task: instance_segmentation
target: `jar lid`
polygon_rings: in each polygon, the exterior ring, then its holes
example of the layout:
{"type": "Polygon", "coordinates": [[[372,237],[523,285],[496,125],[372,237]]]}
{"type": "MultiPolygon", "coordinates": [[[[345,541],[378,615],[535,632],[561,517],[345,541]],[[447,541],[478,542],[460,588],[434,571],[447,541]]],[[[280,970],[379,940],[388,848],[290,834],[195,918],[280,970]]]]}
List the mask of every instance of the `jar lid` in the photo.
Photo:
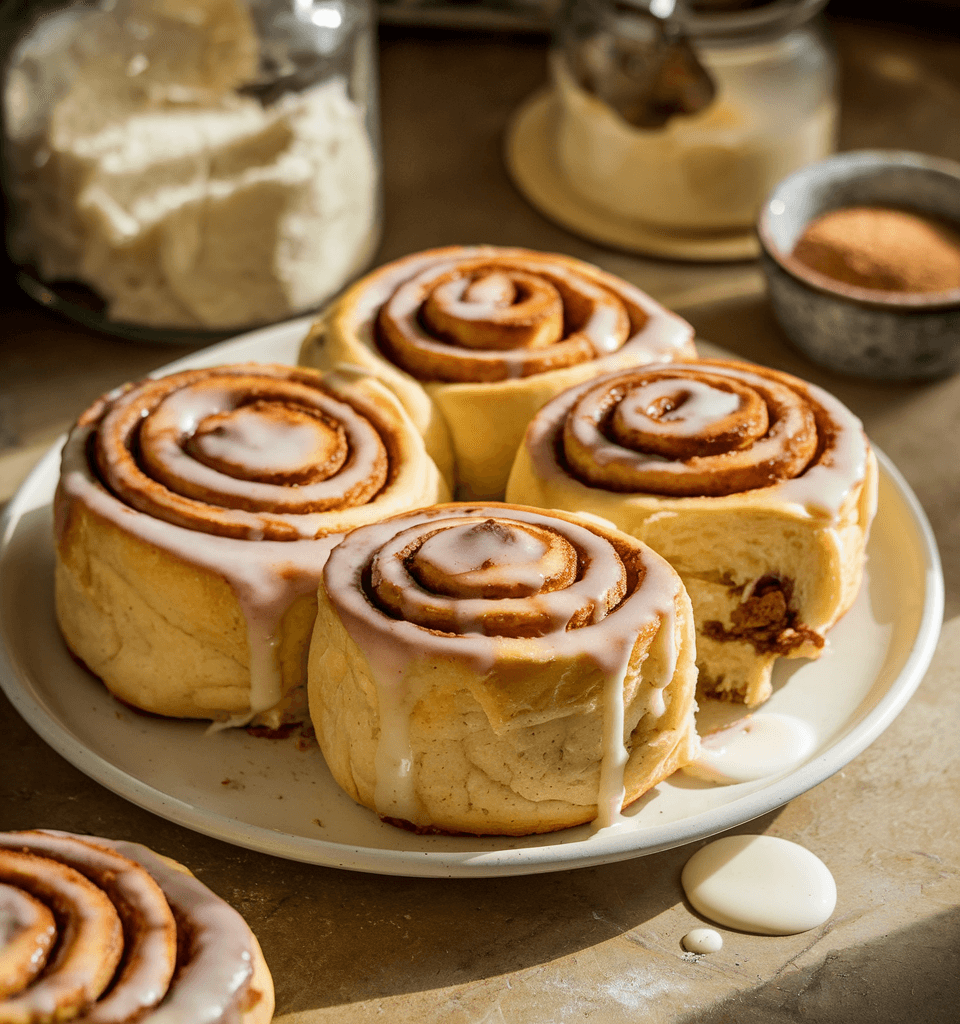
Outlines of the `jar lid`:
{"type": "Polygon", "coordinates": [[[689,36],[697,38],[725,38],[765,33],[784,33],[808,21],[826,6],[827,0],[687,0],[676,12],[676,16],[689,36]]]}

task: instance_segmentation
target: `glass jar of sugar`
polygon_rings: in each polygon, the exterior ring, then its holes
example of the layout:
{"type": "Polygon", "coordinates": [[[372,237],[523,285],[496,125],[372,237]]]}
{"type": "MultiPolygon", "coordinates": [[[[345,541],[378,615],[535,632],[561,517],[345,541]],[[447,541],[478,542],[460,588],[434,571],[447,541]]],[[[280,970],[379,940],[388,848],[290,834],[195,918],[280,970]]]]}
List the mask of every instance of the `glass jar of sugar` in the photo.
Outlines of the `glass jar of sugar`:
{"type": "Polygon", "coordinates": [[[834,150],[837,117],[835,56],[816,17],[827,0],[690,0],[686,5],[667,0],[569,0],[559,20],[550,64],[558,102],[557,157],[562,175],[576,195],[602,211],[663,232],[704,236],[751,231],[763,199],[780,179],[797,168],[834,150]],[[698,96],[702,102],[663,107],[663,94],[667,91],[698,96]],[[684,49],[663,48],[680,35],[684,49]],[[619,102],[633,88],[633,102],[619,102]]]}
{"type": "Polygon", "coordinates": [[[165,332],[227,332],[282,320],[313,310],[365,268],[380,237],[381,186],[373,16],[369,0],[90,0],[66,4],[36,3],[23,14],[20,36],[6,56],[3,81],[3,168],[7,207],[7,246],[27,290],[54,307],[118,334],[165,339],[165,332]]]}

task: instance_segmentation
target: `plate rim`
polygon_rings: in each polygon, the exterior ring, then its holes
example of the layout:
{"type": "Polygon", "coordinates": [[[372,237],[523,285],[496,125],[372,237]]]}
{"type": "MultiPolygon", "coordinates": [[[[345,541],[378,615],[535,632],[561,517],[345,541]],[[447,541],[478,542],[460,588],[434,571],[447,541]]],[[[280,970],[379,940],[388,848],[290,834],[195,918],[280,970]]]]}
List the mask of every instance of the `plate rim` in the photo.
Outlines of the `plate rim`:
{"type": "MultiPolygon", "coordinates": [[[[894,720],[918,688],[933,657],[939,637],[944,607],[944,583],[939,551],[931,525],[915,493],[890,459],[874,445],[881,471],[904,506],[913,525],[925,587],[923,606],[904,664],[889,687],[872,708],[843,735],[814,758],[769,785],[724,804],[685,818],[643,828],[644,845],[636,846],[637,832],[612,833],[601,842],[584,840],[540,846],[462,852],[393,850],[313,839],[247,823],[216,812],[202,810],[129,774],[78,740],[66,726],[48,713],[31,692],[32,684],[8,651],[7,634],[0,619],[0,687],[27,724],[49,745],[75,767],[112,792],[149,811],[199,833],[258,852],[300,862],[364,872],[413,877],[483,877],[543,873],[584,867],[644,856],[706,838],[777,809],[834,775],[876,740],[894,720]]],[[[158,374],[216,359],[222,351],[252,345],[299,341],[308,321],[301,318],[248,333],[189,355],[154,371],[158,374]]],[[[16,527],[24,513],[40,506],[27,503],[34,490],[54,471],[64,437],[51,444],[0,516],[0,560],[5,555],[16,527]]]]}

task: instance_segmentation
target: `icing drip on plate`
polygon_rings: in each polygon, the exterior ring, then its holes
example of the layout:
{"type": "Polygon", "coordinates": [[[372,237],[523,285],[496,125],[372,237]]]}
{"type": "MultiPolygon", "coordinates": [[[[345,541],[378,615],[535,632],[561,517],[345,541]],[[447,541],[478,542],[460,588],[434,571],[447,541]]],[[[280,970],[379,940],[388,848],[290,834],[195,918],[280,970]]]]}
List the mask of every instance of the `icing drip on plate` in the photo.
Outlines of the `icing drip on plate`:
{"type": "Polygon", "coordinates": [[[686,774],[719,784],[732,784],[772,777],[784,773],[802,762],[813,752],[816,739],[813,729],[805,722],[793,716],[771,712],[762,712],[747,717],[701,737],[700,753],[696,759],[681,770],[686,774]]]}

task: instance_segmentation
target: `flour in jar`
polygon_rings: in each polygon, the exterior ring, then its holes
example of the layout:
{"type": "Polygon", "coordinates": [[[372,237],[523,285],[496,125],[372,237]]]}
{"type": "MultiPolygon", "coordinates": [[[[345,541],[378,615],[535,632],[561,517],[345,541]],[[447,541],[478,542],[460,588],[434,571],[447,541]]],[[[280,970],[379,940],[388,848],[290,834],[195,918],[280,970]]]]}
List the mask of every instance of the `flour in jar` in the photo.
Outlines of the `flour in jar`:
{"type": "Polygon", "coordinates": [[[188,4],[149,5],[143,0],[121,0],[110,13],[71,10],[42,20],[14,52],[4,85],[8,191],[14,215],[8,244],[16,262],[33,267],[44,281],[75,280],[90,286],[106,301],[109,319],[154,327],[222,330],[275,321],[318,306],[366,263],[376,239],[378,171],[363,104],[352,99],[345,77],[332,77],[266,105],[242,88],[257,67],[259,41],[242,0],[226,0],[203,9],[206,19],[196,20],[188,4]],[[130,33],[146,19],[150,33],[130,33]]]}

